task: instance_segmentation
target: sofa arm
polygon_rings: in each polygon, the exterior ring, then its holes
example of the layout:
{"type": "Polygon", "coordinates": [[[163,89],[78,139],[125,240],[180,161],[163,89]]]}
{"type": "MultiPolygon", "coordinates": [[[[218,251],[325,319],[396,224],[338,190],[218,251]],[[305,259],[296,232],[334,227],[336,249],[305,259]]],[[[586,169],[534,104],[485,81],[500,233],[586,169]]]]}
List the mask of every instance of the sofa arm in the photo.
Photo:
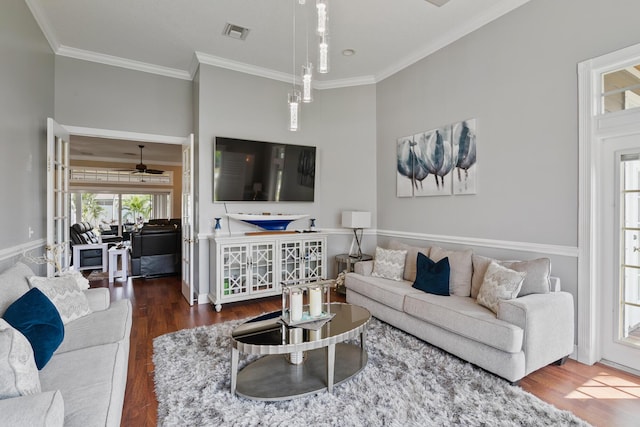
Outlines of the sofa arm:
{"type": "Polygon", "coordinates": [[[94,288],[92,289],[88,289],[83,291],[88,300],[90,308],[93,312],[105,310],[109,308],[110,304],[110,296],[108,288],[94,288]]]}
{"type": "Polygon", "coordinates": [[[360,261],[354,264],[354,272],[365,276],[371,276],[372,271],[373,273],[373,268],[374,264],[373,260],[369,260],[371,261],[360,261]]]}
{"type": "Polygon", "coordinates": [[[498,318],[522,328],[524,332],[523,348],[526,364],[526,375],[542,367],[559,360],[573,352],[574,342],[574,306],[572,294],[565,292],[553,292],[546,294],[533,294],[511,300],[499,301],[498,318]]]}
{"type": "Polygon", "coordinates": [[[15,427],[55,427],[64,425],[64,403],[60,391],[50,391],[36,394],[0,400],[0,411],[1,417],[0,424],[15,427]]]}

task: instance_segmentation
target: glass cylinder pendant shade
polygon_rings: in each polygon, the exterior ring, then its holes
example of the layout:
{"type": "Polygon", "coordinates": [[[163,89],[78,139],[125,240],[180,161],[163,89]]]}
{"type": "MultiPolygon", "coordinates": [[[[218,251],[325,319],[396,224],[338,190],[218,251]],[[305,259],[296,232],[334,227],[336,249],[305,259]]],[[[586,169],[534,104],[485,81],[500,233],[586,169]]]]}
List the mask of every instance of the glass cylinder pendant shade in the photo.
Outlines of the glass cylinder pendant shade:
{"type": "Polygon", "coordinates": [[[306,63],[308,64],[302,66],[302,80],[303,84],[302,97],[302,102],[307,103],[312,102],[313,98],[312,87],[312,75],[313,65],[310,63],[306,63]]]}
{"type": "Polygon", "coordinates": [[[288,94],[289,118],[289,131],[297,131],[299,128],[299,122],[300,100],[300,92],[295,90],[288,94]]]}
{"type": "Polygon", "coordinates": [[[329,49],[328,42],[328,37],[325,33],[325,35],[321,36],[319,45],[318,54],[318,72],[323,74],[329,72],[329,57],[328,59],[329,54],[328,49],[329,49]]]}
{"type": "Polygon", "coordinates": [[[327,29],[328,13],[328,0],[316,0],[317,16],[317,35],[324,35],[327,29]]]}

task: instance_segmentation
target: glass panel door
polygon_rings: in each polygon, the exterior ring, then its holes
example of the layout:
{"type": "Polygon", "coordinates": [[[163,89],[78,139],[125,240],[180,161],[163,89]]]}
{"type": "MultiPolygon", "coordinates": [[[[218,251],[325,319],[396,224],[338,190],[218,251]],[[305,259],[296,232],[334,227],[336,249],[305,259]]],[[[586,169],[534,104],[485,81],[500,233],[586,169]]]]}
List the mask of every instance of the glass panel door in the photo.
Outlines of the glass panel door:
{"type": "Polygon", "coordinates": [[[632,345],[640,346],[640,153],[624,154],[620,157],[621,185],[622,189],[621,194],[620,212],[622,225],[620,238],[621,246],[621,269],[618,308],[618,316],[617,339],[632,345]]]}

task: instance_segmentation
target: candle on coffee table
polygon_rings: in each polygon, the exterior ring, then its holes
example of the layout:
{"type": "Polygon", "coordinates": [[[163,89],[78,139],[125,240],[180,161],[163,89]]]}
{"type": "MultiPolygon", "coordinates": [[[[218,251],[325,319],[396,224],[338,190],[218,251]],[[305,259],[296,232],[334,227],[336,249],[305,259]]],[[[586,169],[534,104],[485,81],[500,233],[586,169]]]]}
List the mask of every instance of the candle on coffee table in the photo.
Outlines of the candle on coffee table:
{"type": "Polygon", "coordinates": [[[303,297],[302,292],[295,290],[290,293],[290,321],[297,322],[302,319],[303,311],[303,297]]]}
{"type": "Polygon", "coordinates": [[[311,317],[319,317],[322,313],[322,289],[319,287],[312,287],[309,291],[309,313],[311,317]]]}

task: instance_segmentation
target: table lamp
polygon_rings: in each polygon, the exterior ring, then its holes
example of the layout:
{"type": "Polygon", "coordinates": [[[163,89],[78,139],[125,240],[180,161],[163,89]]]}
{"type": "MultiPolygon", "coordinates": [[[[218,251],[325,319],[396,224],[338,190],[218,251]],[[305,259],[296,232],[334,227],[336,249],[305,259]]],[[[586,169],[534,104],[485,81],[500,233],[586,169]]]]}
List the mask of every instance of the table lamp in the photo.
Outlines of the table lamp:
{"type": "Polygon", "coordinates": [[[354,233],[354,237],[352,240],[349,252],[349,256],[356,258],[362,258],[361,243],[363,233],[363,229],[371,227],[371,213],[364,211],[346,211],[342,213],[342,227],[348,228],[352,228],[354,233]],[[354,254],[354,242],[357,246],[357,252],[354,254]]]}

